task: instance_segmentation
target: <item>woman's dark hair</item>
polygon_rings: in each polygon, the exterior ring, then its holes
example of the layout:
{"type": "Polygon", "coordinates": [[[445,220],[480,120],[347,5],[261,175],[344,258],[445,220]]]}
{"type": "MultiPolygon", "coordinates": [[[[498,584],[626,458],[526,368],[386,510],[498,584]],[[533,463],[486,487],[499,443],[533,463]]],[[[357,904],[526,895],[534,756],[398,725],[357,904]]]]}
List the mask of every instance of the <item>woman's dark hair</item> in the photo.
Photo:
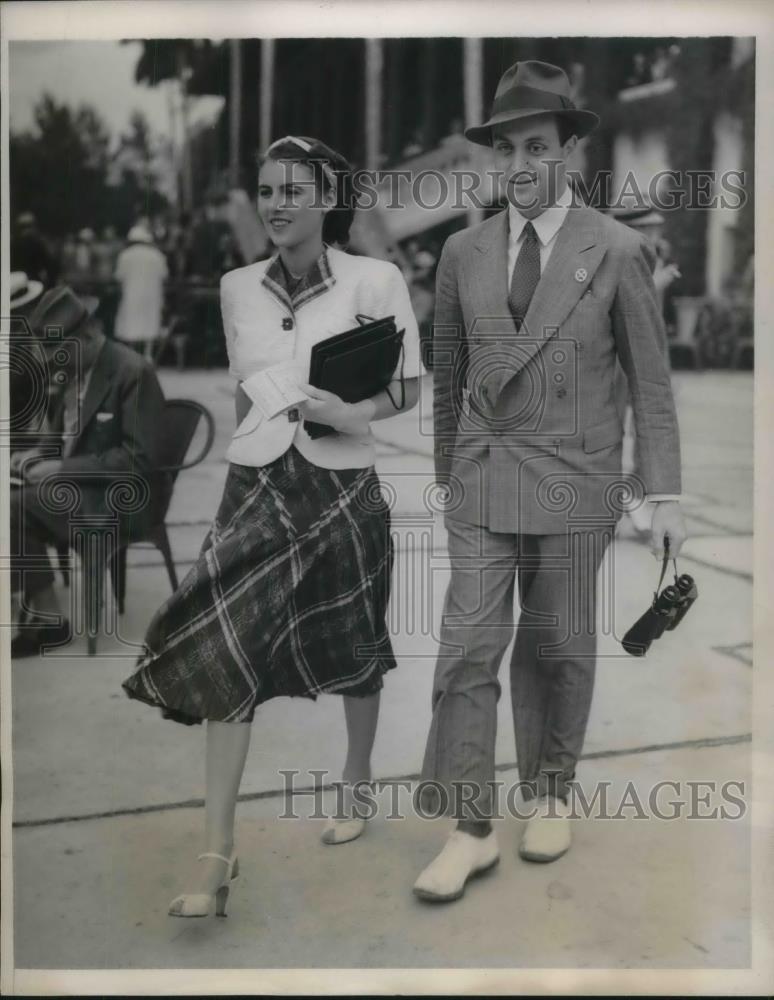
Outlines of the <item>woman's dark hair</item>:
{"type": "Polygon", "coordinates": [[[343,156],[319,140],[305,136],[297,136],[309,149],[304,149],[290,138],[272,145],[258,160],[259,169],[267,160],[296,162],[306,165],[311,169],[318,192],[325,195],[335,189],[336,204],[324,217],[322,236],[324,243],[344,245],[348,243],[350,231],[357,205],[354,189],[352,167],[343,156]]]}

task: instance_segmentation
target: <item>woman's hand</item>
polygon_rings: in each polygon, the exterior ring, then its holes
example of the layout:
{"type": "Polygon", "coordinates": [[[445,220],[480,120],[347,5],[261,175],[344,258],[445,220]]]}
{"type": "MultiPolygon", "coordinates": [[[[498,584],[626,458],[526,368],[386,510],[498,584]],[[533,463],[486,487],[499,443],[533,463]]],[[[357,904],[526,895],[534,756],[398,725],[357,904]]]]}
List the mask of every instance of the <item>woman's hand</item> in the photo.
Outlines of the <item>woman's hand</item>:
{"type": "Polygon", "coordinates": [[[309,400],[299,404],[298,408],[304,418],[310,421],[329,425],[341,433],[363,436],[368,433],[370,421],[376,410],[375,404],[370,399],[354,404],[345,403],[338,395],[301,382],[298,387],[309,396],[309,400]]]}

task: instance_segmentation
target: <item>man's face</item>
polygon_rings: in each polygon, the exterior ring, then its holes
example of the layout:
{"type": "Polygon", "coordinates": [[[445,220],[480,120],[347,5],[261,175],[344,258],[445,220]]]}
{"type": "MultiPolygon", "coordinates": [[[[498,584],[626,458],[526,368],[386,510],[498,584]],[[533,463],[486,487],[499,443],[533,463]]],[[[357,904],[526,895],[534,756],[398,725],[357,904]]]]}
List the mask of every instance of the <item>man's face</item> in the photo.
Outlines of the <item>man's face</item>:
{"type": "Polygon", "coordinates": [[[510,203],[526,218],[534,218],[553,205],[566,186],[566,162],[578,141],[574,135],[561,145],[556,118],[551,114],[544,114],[495,126],[493,130],[493,149],[496,168],[504,175],[504,192],[510,203]]]}

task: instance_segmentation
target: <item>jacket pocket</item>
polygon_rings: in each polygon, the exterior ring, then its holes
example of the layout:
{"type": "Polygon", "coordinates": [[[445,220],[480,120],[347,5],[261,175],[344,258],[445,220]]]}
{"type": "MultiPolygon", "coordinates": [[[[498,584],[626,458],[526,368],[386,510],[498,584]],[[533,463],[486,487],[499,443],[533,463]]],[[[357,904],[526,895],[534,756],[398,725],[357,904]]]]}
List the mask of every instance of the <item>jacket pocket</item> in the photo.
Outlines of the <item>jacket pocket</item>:
{"type": "Polygon", "coordinates": [[[603,422],[586,429],[583,435],[583,448],[586,453],[598,451],[616,444],[623,438],[623,430],[619,417],[613,417],[603,422]]]}

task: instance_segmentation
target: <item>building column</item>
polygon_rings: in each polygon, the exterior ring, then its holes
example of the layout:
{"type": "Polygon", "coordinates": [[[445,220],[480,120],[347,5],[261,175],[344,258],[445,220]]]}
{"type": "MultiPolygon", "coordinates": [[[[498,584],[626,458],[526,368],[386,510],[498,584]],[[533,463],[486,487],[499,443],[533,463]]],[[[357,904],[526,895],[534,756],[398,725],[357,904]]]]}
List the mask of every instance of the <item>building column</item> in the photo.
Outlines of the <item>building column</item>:
{"type": "MultiPolygon", "coordinates": [[[[464,40],[463,55],[464,103],[465,119],[465,128],[481,123],[484,119],[483,78],[483,42],[481,38],[466,37],[464,40]]],[[[484,218],[484,210],[471,205],[468,209],[467,216],[468,225],[474,225],[484,218]]]]}
{"type": "Polygon", "coordinates": [[[261,153],[265,150],[272,140],[273,124],[274,61],[275,49],[275,40],[263,38],[261,42],[260,88],[259,101],[260,111],[259,142],[261,153]]]}
{"type": "Polygon", "coordinates": [[[365,65],[366,87],[365,116],[365,134],[366,138],[365,165],[367,170],[378,170],[381,164],[382,144],[382,82],[384,58],[382,40],[368,38],[366,42],[366,58],[365,65]]]}
{"type": "Polygon", "coordinates": [[[240,39],[231,39],[230,44],[230,112],[229,147],[229,182],[232,189],[240,186],[241,127],[242,119],[242,44],[240,39]]]}

